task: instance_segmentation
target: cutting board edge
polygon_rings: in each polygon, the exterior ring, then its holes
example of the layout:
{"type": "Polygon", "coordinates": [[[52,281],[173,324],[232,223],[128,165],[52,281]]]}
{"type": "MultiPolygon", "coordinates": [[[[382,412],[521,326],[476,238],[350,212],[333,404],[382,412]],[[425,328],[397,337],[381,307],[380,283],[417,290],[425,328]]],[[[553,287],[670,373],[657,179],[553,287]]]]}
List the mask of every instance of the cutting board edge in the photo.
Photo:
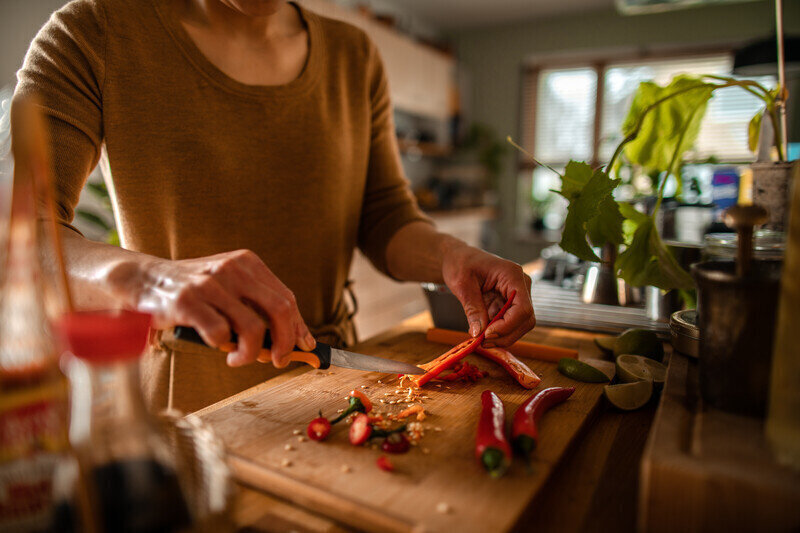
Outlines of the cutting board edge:
{"type": "Polygon", "coordinates": [[[391,515],[384,511],[370,507],[347,498],[318,488],[275,471],[253,461],[231,453],[228,458],[228,463],[236,480],[285,500],[359,530],[378,533],[384,532],[395,533],[417,533],[423,531],[422,525],[391,515]],[[358,513],[349,512],[354,507],[358,507],[358,513]]]}

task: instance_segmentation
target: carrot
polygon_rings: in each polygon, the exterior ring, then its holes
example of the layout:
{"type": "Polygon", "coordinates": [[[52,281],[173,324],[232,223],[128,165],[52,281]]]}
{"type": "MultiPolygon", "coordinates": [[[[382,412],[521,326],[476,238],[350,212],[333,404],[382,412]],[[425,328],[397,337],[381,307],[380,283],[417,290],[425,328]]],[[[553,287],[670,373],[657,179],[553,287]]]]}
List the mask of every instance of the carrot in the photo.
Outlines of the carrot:
{"type": "Polygon", "coordinates": [[[410,380],[418,387],[422,387],[429,381],[437,376],[474,351],[484,340],[486,331],[492,324],[501,319],[510,307],[517,292],[512,290],[508,299],[504,305],[492,319],[486,327],[478,336],[459,345],[430,362],[420,366],[428,372],[420,376],[410,376],[410,380]]]}
{"type": "MultiPolygon", "coordinates": [[[[575,350],[523,341],[518,341],[506,349],[516,356],[529,358],[552,362],[557,362],[563,358],[578,359],[578,352],[575,350]]],[[[453,345],[471,339],[468,333],[446,329],[434,328],[430,328],[427,333],[427,341],[453,345]]]]}

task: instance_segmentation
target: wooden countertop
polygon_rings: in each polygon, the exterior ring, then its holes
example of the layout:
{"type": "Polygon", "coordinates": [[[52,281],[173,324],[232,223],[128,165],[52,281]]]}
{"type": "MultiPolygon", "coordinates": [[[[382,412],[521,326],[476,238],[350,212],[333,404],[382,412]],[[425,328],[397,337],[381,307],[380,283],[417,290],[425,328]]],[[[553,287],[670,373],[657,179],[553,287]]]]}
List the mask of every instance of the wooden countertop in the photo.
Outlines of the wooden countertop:
{"type": "MultiPolygon", "coordinates": [[[[516,530],[559,531],[631,531],[635,530],[639,463],[656,407],[652,406],[633,413],[623,413],[602,408],[573,445],[516,525],[516,530]]],[[[241,486],[234,505],[233,518],[239,531],[290,531],[336,532],[348,530],[334,521],[248,487],[241,486]]],[[[197,412],[201,416],[283,383],[305,372],[308,368],[298,368],[197,412]]],[[[376,342],[409,332],[424,332],[431,324],[429,313],[423,313],[370,340],[376,342]]],[[[548,328],[536,328],[537,336],[580,339],[588,333],[548,328]]]]}

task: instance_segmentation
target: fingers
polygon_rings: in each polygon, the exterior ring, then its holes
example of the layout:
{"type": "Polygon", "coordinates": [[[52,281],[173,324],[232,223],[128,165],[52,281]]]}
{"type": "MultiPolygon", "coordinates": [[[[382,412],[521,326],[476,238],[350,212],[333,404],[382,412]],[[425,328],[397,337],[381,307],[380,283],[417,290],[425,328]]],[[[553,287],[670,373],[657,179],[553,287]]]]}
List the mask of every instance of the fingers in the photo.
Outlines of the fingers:
{"type": "Polygon", "coordinates": [[[478,335],[488,323],[488,315],[480,284],[477,278],[469,273],[466,273],[456,277],[448,286],[461,303],[469,323],[469,333],[474,337],[478,335]]]}
{"type": "Polygon", "coordinates": [[[503,291],[507,296],[514,289],[516,293],[515,299],[503,318],[494,323],[487,329],[485,346],[489,347],[494,346],[506,347],[512,344],[535,326],[536,321],[530,294],[531,281],[529,276],[523,273],[520,267],[519,271],[511,275],[506,282],[507,289],[503,291]]]}
{"type": "MultiPolygon", "coordinates": [[[[229,253],[223,261],[213,267],[212,271],[233,294],[249,302],[268,319],[272,340],[270,353],[273,363],[278,367],[286,366],[285,358],[296,346],[307,351],[315,348],[315,342],[301,316],[293,293],[275,277],[267,267],[254,253],[245,250],[229,253]]],[[[245,362],[252,362],[255,358],[246,357],[245,362]]],[[[266,359],[263,353],[260,359],[266,359]]]]}
{"type": "Polygon", "coordinates": [[[227,355],[227,361],[230,366],[239,366],[258,360],[265,362],[271,360],[278,368],[288,364],[287,355],[297,347],[307,351],[314,350],[316,343],[300,314],[294,295],[252,251],[240,250],[210,257],[170,262],[156,273],[160,282],[155,284],[152,297],[154,309],[164,311],[172,323],[195,327],[207,344],[217,347],[230,340],[231,329],[238,335],[238,348],[227,355]],[[269,324],[273,345],[269,351],[262,351],[267,324],[269,324]]]}
{"type": "Polygon", "coordinates": [[[255,361],[262,348],[266,324],[264,320],[251,308],[235,297],[215,279],[207,278],[198,287],[200,293],[215,309],[226,317],[229,324],[228,339],[230,341],[230,327],[234,330],[238,337],[238,343],[237,350],[228,354],[227,361],[229,366],[241,366],[255,361]]]}

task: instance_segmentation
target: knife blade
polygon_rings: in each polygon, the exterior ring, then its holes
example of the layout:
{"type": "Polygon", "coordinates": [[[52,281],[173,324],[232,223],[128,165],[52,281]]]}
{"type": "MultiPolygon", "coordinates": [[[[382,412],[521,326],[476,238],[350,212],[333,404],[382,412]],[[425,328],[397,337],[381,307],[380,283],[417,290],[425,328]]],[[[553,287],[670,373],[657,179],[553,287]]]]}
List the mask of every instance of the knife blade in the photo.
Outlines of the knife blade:
{"type": "MultiPolygon", "coordinates": [[[[314,350],[310,352],[303,351],[296,347],[294,351],[289,354],[289,360],[302,362],[318,369],[326,369],[333,366],[358,370],[402,374],[423,374],[424,370],[414,365],[400,361],[351,352],[333,347],[324,343],[317,342],[314,350]]],[[[208,347],[199,334],[195,329],[183,326],[176,326],[173,331],[172,338],[163,338],[163,342],[172,348],[181,349],[181,343],[187,342],[208,347]]],[[[236,334],[232,333],[231,341],[218,349],[228,352],[234,351],[238,340],[236,334]]],[[[264,340],[263,349],[269,349],[272,345],[270,331],[266,331],[264,340]]]]}

